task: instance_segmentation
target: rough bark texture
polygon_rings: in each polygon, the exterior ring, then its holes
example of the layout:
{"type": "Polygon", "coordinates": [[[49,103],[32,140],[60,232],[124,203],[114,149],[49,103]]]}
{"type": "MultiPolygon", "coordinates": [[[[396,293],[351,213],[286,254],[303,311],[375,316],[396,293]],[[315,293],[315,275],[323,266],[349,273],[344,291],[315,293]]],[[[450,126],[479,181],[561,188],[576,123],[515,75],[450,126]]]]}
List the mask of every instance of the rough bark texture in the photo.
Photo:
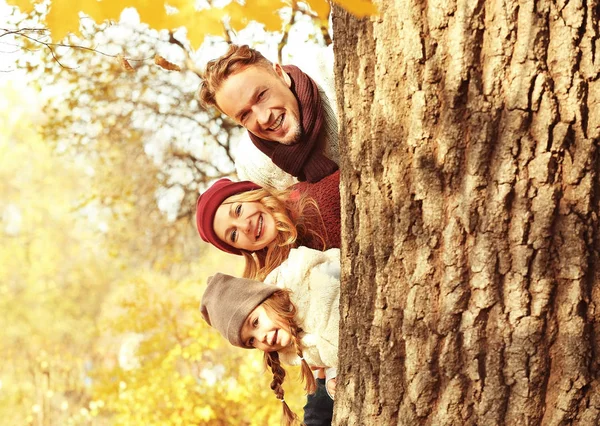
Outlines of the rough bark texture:
{"type": "Polygon", "coordinates": [[[600,136],[600,6],[598,0],[544,1],[411,0],[379,1],[381,17],[359,20],[337,8],[333,16],[342,159],[343,242],[340,359],[335,418],[336,425],[600,425],[600,238],[599,231],[600,197],[598,145],[600,136]]]}

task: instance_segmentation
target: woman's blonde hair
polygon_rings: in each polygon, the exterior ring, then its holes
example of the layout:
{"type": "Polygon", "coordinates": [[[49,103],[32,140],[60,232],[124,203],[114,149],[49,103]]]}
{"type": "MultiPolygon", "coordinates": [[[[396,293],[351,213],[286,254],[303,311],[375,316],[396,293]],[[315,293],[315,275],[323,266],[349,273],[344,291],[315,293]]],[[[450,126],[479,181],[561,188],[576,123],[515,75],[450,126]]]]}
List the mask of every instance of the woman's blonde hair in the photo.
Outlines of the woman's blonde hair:
{"type": "MultiPolygon", "coordinates": [[[[316,391],[316,382],[314,376],[310,367],[303,357],[302,348],[299,335],[303,332],[294,319],[298,311],[290,298],[290,291],[287,289],[282,289],[275,292],[265,300],[262,304],[270,318],[280,323],[285,327],[289,327],[290,334],[292,338],[291,343],[295,349],[296,353],[301,359],[301,379],[304,383],[304,387],[307,393],[311,394],[316,391]]],[[[273,372],[273,380],[271,383],[271,388],[275,393],[277,398],[282,401],[283,417],[283,423],[288,426],[299,423],[299,419],[284,400],[284,391],[282,385],[286,375],[285,369],[281,365],[278,352],[265,352],[264,356],[265,364],[273,372]]]]}
{"type": "Polygon", "coordinates": [[[268,190],[263,188],[234,195],[225,200],[224,203],[247,202],[260,202],[273,215],[278,233],[274,241],[260,251],[252,252],[241,250],[243,256],[245,260],[245,268],[242,277],[263,281],[270,272],[283,263],[287,258],[291,249],[297,246],[299,240],[304,242],[310,240],[322,244],[322,249],[326,249],[325,236],[327,232],[316,201],[306,194],[298,193],[298,197],[292,196],[292,190],[268,190]]]}

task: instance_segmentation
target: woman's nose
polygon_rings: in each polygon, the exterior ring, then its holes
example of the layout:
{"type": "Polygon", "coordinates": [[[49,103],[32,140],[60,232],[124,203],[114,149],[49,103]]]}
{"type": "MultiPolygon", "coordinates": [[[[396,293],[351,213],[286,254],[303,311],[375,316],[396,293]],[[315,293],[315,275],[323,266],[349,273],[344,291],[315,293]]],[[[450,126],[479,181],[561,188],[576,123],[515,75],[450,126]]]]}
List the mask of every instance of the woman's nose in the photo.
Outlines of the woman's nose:
{"type": "Polygon", "coordinates": [[[251,224],[249,218],[243,219],[245,218],[238,218],[234,220],[234,226],[242,232],[246,234],[250,233],[250,228],[251,224]]]}

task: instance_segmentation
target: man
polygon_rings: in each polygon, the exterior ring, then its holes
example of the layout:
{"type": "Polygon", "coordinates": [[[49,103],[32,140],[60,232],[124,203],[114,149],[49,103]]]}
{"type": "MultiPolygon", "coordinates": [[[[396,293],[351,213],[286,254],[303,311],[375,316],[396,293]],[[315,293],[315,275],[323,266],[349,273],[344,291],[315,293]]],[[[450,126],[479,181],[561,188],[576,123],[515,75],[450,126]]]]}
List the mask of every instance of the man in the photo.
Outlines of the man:
{"type": "Polygon", "coordinates": [[[295,182],[294,178],[301,181],[316,182],[337,170],[339,159],[339,146],[337,138],[337,118],[334,106],[325,90],[310,77],[296,66],[290,65],[283,66],[269,61],[257,51],[246,46],[231,45],[226,54],[208,63],[204,79],[199,92],[200,100],[205,108],[213,106],[247,129],[249,138],[239,142],[244,152],[237,155],[236,166],[240,178],[250,180],[262,186],[281,188],[295,182]],[[259,149],[262,155],[249,148],[249,142],[259,149]],[[280,170],[273,170],[275,164],[280,170]]]}

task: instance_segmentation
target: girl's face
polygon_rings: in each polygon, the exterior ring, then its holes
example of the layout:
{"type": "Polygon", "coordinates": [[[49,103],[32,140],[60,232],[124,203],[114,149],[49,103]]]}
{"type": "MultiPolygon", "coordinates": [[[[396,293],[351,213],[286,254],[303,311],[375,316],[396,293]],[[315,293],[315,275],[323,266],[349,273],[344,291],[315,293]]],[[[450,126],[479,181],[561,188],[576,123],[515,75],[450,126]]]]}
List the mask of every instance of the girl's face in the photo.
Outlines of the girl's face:
{"type": "Polygon", "coordinates": [[[291,335],[287,327],[283,327],[280,323],[270,316],[261,304],[250,313],[246,319],[242,327],[241,334],[242,341],[248,348],[256,348],[266,352],[271,352],[278,351],[290,345],[291,341],[291,335]]]}
{"type": "Polygon", "coordinates": [[[234,247],[242,250],[251,251],[257,251],[263,249],[272,242],[276,238],[278,231],[276,228],[275,219],[262,203],[258,202],[227,202],[227,199],[217,209],[213,223],[214,231],[221,240],[234,247]]]}

